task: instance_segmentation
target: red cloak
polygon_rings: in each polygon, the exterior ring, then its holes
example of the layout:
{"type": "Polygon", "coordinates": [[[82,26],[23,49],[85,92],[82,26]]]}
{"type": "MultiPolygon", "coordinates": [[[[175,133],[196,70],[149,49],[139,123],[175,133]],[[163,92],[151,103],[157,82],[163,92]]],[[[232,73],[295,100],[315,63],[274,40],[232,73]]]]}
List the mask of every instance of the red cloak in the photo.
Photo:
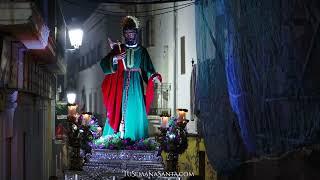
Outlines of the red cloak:
{"type": "MultiPolygon", "coordinates": [[[[115,72],[111,74],[105,75],[105,77],[102,84],[102,91],[104,104],[107,110],[107,115],[109,122],[105,123],[109,123],[110,127],[117,133],[119,129],[119,125],[122,118],[121,115],[122,115],[121,110],[122,97],[124,78],[124,65],[122,60],[118,60],[118,64],[116,72],[115,72]]],[[[119,48],[115,47],[112,51],[111,53],[114,54],[110,57],[112,57],[125,51],[125,47],[121,47],[121,51],[120,53],[119,48]]]]}

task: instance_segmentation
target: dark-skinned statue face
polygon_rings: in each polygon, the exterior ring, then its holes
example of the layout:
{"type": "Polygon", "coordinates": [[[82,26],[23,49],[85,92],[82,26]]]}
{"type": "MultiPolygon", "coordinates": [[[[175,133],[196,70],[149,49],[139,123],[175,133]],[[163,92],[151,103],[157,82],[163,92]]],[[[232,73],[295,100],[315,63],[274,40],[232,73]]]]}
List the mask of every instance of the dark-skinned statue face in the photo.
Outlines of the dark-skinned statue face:
{"type": "Polygon", "coordinates": [[[125,42],[126,44],[131,46],[137,44],[137,29],[126,29],[123,31],[124,39],[125,37],[125,42]]]}
{"type": "Polygon", "coordinates": [[[136,45],[137,43],[139,24],[138,20],[135,17],[131,16],[126,16],[122,21],[122,28],[123,34],[125,41],[126,44],[130,46],[136,45]]]}

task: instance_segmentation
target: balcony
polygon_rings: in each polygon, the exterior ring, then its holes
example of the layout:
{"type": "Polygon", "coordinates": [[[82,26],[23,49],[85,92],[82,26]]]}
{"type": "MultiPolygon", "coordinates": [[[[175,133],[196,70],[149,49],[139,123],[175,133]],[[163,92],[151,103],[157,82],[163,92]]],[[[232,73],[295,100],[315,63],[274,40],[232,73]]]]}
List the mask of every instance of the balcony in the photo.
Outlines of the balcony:
{"type": "MultiPolygon", "coordinates": [[[[49,29],[43,21],[41,16],[35,8],[34,4],[31,2],[8,2],[4,3],[0,3],[0,31],[11,34],[19,40],[29,49],[45,49],[48,44],[49,33],[50,33],[49,29]]],[[[52,48],[48,49],[52,51],[52,48]]]]}
{"type": "MultiPolygon", "coordinates": [[[[65,73],[66,67],[64,60],[64,49],[56,48],[61,46],[60,45],[57,40],[58,38],[54,32],[54,28],[61,28],[54,25],[51,25],[49,30],[49,25],[45,23],[44,19],[38,9],[36,4],[31,0],[22,1],[16,2],[0,2],[0,33],[4,33],[15,38],[17,40],[24,44],[30,54],[34,57],[33,59],[39,63],[47,66],[49,71],[56,73],[65,73]]],[[[51,6],[46,8],[53,12],[50,20],[54,22],[57,17],[59,18],[57,23],[61,24],[66,29],[64,20],[60,10],[56,10],[61,7],[56,4],[54,11],[51,6]],[[62,19],[62,22],[59,21],[62,19]]],[[[61,40],[60,36],[59,38],[60,42],[61,40]]]]}
{"type": "Polygon", "coordinates": [[[159,84],[155,84],[154,89],[155,93],[154,95],[154,99],[152,104],[148,115],[149,123],[149,135],[151,136],[155,136],[158,132],[159,134],[158,126],[159,128],[161,123],[160,116],[160,115],[164,114],[168,114],[171,115],[171,108],[168,101],[169,101],[170,97],[169,97],[171,89],[171,84],[169,83],[163,83],[159,84]]]}

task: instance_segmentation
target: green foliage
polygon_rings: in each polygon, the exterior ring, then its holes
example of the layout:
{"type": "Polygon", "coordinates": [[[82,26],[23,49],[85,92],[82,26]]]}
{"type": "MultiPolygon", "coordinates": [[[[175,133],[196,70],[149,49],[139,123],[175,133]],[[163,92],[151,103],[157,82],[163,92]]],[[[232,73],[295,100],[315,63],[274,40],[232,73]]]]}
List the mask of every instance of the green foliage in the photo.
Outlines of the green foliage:
{"type": "Polygon", "coordinates": [[[56,103],[56,115],[67,115],[68,113],[68,107],[66,103],[56,103]]]}

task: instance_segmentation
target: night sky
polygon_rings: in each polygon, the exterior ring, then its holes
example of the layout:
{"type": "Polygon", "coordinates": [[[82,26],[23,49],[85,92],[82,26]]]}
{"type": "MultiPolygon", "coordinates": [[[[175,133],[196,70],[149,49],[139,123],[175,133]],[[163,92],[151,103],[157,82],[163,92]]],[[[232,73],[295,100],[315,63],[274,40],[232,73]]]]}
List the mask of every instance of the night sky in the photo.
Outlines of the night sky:
{"type": "Polygon", "coordinates": [[[60,0],[62,7],[63,13],[65,17],[66,22],[69,23],[71,20],[71,18],[76,18],[81,22],[85,21],[87,19],[97,6],[98,3],[93,2],[89,0],[60,0]]]}

